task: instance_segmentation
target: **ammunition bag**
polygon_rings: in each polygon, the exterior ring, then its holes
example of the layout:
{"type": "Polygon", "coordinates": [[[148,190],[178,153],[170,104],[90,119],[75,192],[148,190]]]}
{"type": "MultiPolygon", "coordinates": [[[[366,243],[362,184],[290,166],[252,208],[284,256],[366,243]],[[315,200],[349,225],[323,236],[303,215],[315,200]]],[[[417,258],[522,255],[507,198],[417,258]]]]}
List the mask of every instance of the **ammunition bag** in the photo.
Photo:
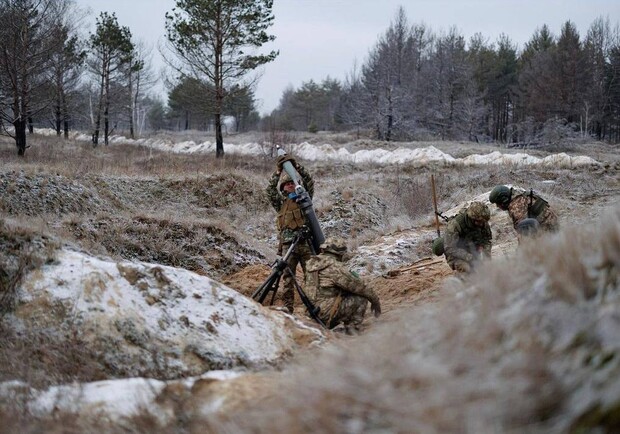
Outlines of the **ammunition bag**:
{"type": "Polygon", "coordinates": [[[542,215],[548,206],[548,202],[540,197],[534,196],[534,200],[531,206],[528,206],[528,211],[529,217],[538,219],[538,217],[542,215]]]}
{"type": "Polygon", "coordinates": [[[433,240],[432,245],[432,251],[436,256],[440,256],[444,254],[445,253],[444,248],[444,240],[441,236],[433,240]]]}

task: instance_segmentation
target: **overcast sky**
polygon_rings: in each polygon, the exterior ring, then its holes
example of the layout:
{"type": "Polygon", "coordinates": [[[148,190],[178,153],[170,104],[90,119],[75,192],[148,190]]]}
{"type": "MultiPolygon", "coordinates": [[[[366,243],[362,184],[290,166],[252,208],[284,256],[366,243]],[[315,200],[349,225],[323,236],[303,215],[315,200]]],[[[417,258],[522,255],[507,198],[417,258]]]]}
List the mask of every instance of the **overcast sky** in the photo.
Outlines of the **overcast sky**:
{"type": "MultiPolygon", "coordinates": [[[[591,23],[599,16],[608,17],[614,25],[620,22],[620,0],[274,0],[275,21],[270,30],[276,37],[275,42],[264,47],[279,50],[280,54],[276,60],[263,68],[263,74],[256,90],[258,108],[261,114],[267,114],[277,106],[284,89],[289,86],[298,87],[303,82],[312,79],[319,82],[326,77],[344,79],[356,63],[361,64],[379,36],[388,28],[399,6],[403,6],[411,24],[424,23],[437,33],[454,26],[467,38],[478,32],[495,42],[500,34],[505,33],[521,48],[537,29],[546,23],[556,35],[560,33],[561,25],[568,20],[574,22],[583,38],[591,23]]],[[[92,31],[97,16],[103,11],[115,12],[120,25],[129,27],[134,38],[153,46],[154,65],[157,70],[163,66],[157,51],[157,41],[164,38],[164,14],[174,8],[175,0],[76,0],[77,4],[93,12],[86,17],[92,31]]]]}

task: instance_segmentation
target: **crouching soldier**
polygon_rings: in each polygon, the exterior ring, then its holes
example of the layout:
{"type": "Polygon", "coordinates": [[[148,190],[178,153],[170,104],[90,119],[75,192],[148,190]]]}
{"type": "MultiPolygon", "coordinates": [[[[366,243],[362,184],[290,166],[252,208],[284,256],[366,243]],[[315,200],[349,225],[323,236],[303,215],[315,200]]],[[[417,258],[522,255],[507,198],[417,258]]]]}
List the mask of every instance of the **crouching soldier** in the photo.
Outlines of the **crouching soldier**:
{"type": "Polygon", "coordinates": [[[444,241],[445,256],[449,266],[457,272],[468,273],[472,271],[477,261],[482,259],[491,257],[491,247],[492,233],[488,222],[490,218],[490,212],[487,206],[480,202],[472,202],[466,209],[462,211],[450,221],[445,232],[444,241]]]}
{"type": "Polygon", "coordinates": [[[548,202],[532,190],[528,192],[524,190],[514,188],[503,185],[498,185],[492,189],[489,195],[489,201],[495,204],[500,209],[508,212],[514,227],[517,231],[517,225],[523,220],[529,218],[536,219],[539,223],[541,231],[554,232],[559,229],[558,217],[556,213],[550,206],[548,202]]]}
{"type": "Polygon", "coordinates": [[[320,254],[308,260],[305,289],[314,293],[314,304],[320,308],[319,317],[330,330],[342,322],[348,334],[353,329],[358,330],[363,321],[369,301],[371,309],[376,317],[380,316],[381,310],[379,299],[375,292],[364,283],[361,278],[346,268],[343,262],[343,257],[347,250],[344,240],[329,237],[320,247],[320,254]]]}

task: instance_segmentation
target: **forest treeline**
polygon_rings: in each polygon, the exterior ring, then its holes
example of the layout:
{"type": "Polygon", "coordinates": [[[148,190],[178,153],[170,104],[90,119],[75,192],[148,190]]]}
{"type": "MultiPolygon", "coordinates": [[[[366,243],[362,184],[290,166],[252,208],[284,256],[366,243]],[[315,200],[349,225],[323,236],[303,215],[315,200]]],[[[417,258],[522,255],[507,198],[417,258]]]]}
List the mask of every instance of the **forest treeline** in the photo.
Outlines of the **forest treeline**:
{"type": "Polygon", "coordinates": [[[353,70],[343,82],[327,77],[322,82],[306,81],[298,89],[290,88],[283,93],[278,107],[270,116],[270,122],[282,129],[307,130],[311,131],[359,128],[371,132],[374,138],[382,140],[448,139],[530,144],[553,141],[572,136],[588,136],[615,143],[620,142],[620,32],[617,22],[613,27],[608,18],[597,18],[582,38],[572,21],[564,22],[559,35],[554,35],[546,24],[537,29],[521,51],[505,34],[492,44],[480,33],[467,40],[454,27],[445,32],[436,33],[424,25],[410,25],[403,9],[399,8],[389,28],[382,34],[362,64],[353,70]]]}
{"type": "MultiPolygon", "coordinates": [[[[548,143],[568,137],[591,137],[613,143],[620,143],[620,28],[603,16],[595,20],[583,36],[572,22],[566,21],[556,36],[546,24],[535,30],[522,50],[505,34],[492,43],[480,33],[467,40],[455,27],[438,33],[422,24],[411,24],[401,7],[361,64],[354,67],[343,81],[328,77],[285,90],[275,111],[262,118],[258,114],[251,80],[241,79],[242,74],[278,55],[235,57],[239,72],[233,76],[207,79],[211,70],[195,60],[191,67],[201,66],[205,70],[194,76],[175,68],[174,58],[167,58],[173,71],[166,76],[155,73],[151,63],[152,52],[143,41],[136,41],[128,27],[120,25],[114,12],[99,14],[93,33],[84,31],[84,11],[70,0],[0,0],[0,120],[2,131],[14,138],[20,155],[25,153],[27,132],[37,127],[55,128],[59,137],[73,129],[91,132],[93,145],[108,141],[109,136],[117,131],[135,137],[147,131],[195,129],[212,130],[220,115],[235,121],[227,126],[235,131],[253,130],[356,130],[379,140],[445,139],[524,144],[548,143]],[[154,85],[163,79],[167,90],[166,103],[154,92],[154,85]]],[[[272,0],[245,0],[229,7],[245,17],[240,7],[261,7],[261,40],[255,46],[273,38],[263,32],[272,22],[272,0]]],[[[167,31],[171,42],[186,41],[195,28],[185,25],[185,17],[169,16],[167,31]]],[[[256,30],[244,22],[248,42],[256,30]]],[[[184,56],[189,47],[176,46],[177,58],[184,56]]],[[[231,47],[229,53],[242,54],[239,47],[231,47]]]]}

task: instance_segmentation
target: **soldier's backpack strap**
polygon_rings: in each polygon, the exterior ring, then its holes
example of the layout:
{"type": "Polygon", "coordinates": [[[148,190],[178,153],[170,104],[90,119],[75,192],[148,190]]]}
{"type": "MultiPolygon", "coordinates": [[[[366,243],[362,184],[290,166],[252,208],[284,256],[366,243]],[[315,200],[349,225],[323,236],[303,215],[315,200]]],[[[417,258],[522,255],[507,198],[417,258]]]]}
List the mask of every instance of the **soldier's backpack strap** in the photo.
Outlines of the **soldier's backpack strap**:
{"type": "Polygon", "coordinates": [[[528,218],[533,218],[538,219],[544,213],[545,209],[549,206],[548,202],[533,191],[531,188],[528,197],[529,197],[528,210],[528,218]]]}

